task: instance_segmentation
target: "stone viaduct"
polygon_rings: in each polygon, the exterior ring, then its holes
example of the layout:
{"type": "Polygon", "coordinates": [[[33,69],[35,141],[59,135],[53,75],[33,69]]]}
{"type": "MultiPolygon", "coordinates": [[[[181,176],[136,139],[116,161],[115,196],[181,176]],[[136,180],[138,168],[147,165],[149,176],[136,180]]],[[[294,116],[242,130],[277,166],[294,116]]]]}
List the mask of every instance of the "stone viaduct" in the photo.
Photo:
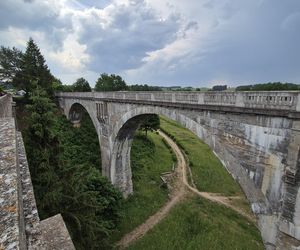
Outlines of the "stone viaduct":
{"type": "Polygon", "coordinates": [[[56,97],[65,115],[74,123],[80,122],[82,110],[86,110],[90,116],[97,131],[100,143],[103,175],[107,176],[113,184],[120,188],[125,196],[132,192],[134,188],[131,181],[130,152],[133,136],[141,121],[149,114],[159,114],[176,121],[193,132],[201,139],[208,144],[234,178],[241,186],[251,204],[253,212],[257,215],[258,223],[265,245],[267,249],[300,249],[300,157],[299,153],[300,145],[300,92],[271,91],[273,92],[120,92],[57,93],[56,97]]]}

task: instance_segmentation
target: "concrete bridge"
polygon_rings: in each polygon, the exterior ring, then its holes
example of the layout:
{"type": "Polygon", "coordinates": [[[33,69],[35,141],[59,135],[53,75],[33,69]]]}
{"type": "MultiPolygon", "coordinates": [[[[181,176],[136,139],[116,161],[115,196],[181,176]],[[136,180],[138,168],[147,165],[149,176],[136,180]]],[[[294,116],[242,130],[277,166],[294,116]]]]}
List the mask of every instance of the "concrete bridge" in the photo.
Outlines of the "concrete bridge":
{"type": "Polygon", "coordinates": [[[265,245],[267,249],[300,249],[300,158],[299,154],[300,142],[300,92],[274,91],[270,92],[116,92],[58,93],[56,97],[65,115],[75,124],[80,122],[83,110],[87,111],[91,118],[98,134],[100,143],[103,175],[107,176],[113,184],[120,188],[125,196],[133,192],[130,163],[130,150],[134,133],[145,117],[150,114],[157,114],[162,115],[177,122],[190,130],[209,145],[222,162],[224,166],[241,186],[251,204],[252,209],[258,218],[258,223],[265,245]]]}

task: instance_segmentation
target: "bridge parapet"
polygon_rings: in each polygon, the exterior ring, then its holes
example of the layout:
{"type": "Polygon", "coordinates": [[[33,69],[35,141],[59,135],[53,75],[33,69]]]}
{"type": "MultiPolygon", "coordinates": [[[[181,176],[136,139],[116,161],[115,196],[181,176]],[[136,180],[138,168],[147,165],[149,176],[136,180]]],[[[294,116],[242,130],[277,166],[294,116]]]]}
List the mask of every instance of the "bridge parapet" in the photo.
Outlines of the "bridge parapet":
{"type": "Polygon", "coordinates": [[[0,98],[0,178],[0,220],[1,224],[0,235],[0,249],[18,250],[19,249],[42,250],[55,249],[75,249],[61,215],[57,215],[41,221],[38,214],[31,178],[22,137],[21,133],[16,130],[15,121],[12,110],[12,98],[9,94],[0,98]]]}
{"type": "Polygon", "coordinates": [[[5,95],[0,97],[0,117],[11,117],[12,115],[12,97],[9,95],[5,95]]]}
{"type": "Polygon", "coordinates": [[[146,101],[168,103],[178,103],[202,105],[227,106],[246,108],[265,109],[287,110],[289,111],[300,112],[300,91],[257,91],[235,92],[182,92],[166,91],[162,92],[158,91],[154,92],[137,92],[119,91],[117,92],[81,92],[61,93],[57,93],[57,97],[61,97],[85,99],[102,99],[136,101],[146,101]]]}

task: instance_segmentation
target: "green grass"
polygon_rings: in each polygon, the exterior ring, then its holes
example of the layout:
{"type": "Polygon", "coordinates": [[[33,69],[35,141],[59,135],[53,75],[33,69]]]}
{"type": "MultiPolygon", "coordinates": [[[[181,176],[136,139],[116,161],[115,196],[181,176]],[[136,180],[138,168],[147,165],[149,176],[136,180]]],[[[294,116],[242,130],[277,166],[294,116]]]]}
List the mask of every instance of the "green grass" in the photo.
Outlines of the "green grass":
{"type": "Polygon", "coordinates": [[[191,169],[194,182],[197,188],[201,191],[220,193],[227,195],[241,195],[242,193],[240,187],[234,180],[224,167],[217,157],[214,154],[207,144],[198,139],[196,135],[176,123],[165,118],[160,117],[161,129],[171,136],[174,141],[181,147],[187,156],[191,169]]]}
{"type": "Polygon", "coordinates": [[[258,230],[255,226],[233,211],[224,207],[200,198],[192,198],[178,204],[164,220],[156,226],[142,238],[131,245],[128,249],[133,250],[161,249],[176,250],[182,249],[189,250],[203,249],[206,250],[232,250],[236,249],[239,250],[264,249],[260,234],[258,230]]]}
{"type": "Polygon", "coordinates": [[[156,212],[167,200],[167,190],[162,185],[160,178],[161,173],[166,172],[171,170],[174,162],[174,158],[170,150],[165,144],[160,136],[155,133],[148,132],[148,138],[141,134],[137,134],[134,139],[131,151],[131,162],[133,177],[133,184],[134,194],[127,199],[125,203],[123,212],[124,216],[118,228],[118,231],[112,237],[112,242],[116,242],[118,240],[125,234],[129,232],[142,223],[150,216],[156,212]]]}

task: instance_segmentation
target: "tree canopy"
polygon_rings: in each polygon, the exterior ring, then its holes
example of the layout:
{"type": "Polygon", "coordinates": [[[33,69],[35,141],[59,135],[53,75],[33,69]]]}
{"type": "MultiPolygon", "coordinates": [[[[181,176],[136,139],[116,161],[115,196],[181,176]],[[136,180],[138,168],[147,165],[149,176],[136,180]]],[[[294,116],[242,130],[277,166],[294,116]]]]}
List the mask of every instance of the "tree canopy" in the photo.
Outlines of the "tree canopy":
{"type": "Polygon", "coordinates": [[[130,91],[161,91],[162,89],[160,87],[156,86],[150,86],[146,84],[142,85],[136,84],[134,85],[129,85],[128,87],[130,91]]]}
{"type": "Polygon", "coordinates": [[[17,86],[24,89],[28,92],[31,92],[34,87],[32,84],[33,81],[36,81],[38,85],[44,89],[49,95],[53,94],[52,86],[52,82],[54,78],[50,72],[44,58],[39,49],[36,43],[35,43],[31,37],[27,43],[27,47],[22,59],[21,71],[17,73],[13,82],[17,86]]]}
{"type": "Polygon", "coordinates": [[[154,114],[151,114],[146,116],[144,121],[142,123],[139,128],[140,130],[145,131],[146,137],[148,131],[155,131],[159,129],[160,125],[160,120],[158,115],[154,114]]]}
{"type": "Polygon", "coordinates": [[[91,88],[87,80],[81,77],[82,78],[77,79],[76,81],[72,86],[73,91],[80,92],[90,92],[91,90],[91,88]]]}
{"type": "Polygon", "coordinates": [[[1,46],[0,49],[0,81],[11,83],[15,77],[17,73],[21,71],[22,60],[23,56],[23,52],[14,47],[12,49],[1,46]]]}
{"type": "Polygon", "coordinates": [[[40,86],[46,91],[48,95],[53,95],[52,83],[55,79],[48,68],[47,64],[36,43],[30,38],[27,44],[25,53],[15,48],[6,48],[2,46],[0,50],[0,80],[12,83],[15,87],[19,89],[24,89],[28,93],[32,92],[35,86],[40,86]]]}
{"type": "Polygon", "coordinates": [[[212,87],[212,91],[222,91],[227,90],[227,85],[216,85],[212,87]]]}
{"type": "Polygon", "coordinates": [[[300,85],[298,84],[288,83],[274,82],[270,82],[268,83],[267,83],[251,85],[238,86],[236,89],[236,91],[268,91],[285,90],[300,90],[300,85]]]}
{"type": "Polygon", "coordinates": [[[128,88],[128,87],[125,82],[122,78],[121,76],[113,74],[109,75],[105,73],[104,73],[97,79],[95,87],[96,92],[97,91],[116,91],[127,90],[128,88]]]}

